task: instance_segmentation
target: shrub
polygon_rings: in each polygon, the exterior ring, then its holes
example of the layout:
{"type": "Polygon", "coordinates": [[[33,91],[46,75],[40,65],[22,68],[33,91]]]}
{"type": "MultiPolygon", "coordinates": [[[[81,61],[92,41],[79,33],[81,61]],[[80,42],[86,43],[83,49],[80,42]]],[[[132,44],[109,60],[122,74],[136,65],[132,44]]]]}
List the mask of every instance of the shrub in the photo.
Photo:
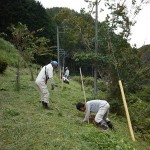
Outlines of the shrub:
{"type": "Polygon", "coordinates": [[[81,77],[79,76],[73,76],[72,79],[77,82],[81,83],[81,77]]]}
{"type": "Polygon", "coordinates": [[[4,73],[4,72],[6,69],[8,65],[7,60],[6,62],[6,58],[5,60],[1,55],[0,57],[0,72],[1,74],[4,73]]]}
{"type": "Polygon", "coordinates": [[[129,108],[130,113],[132,120],[132,121],[135,131],[138,131],[148,139],[148,136],[147,136],[150,132],[150,116],[149,118],[150,111],[150,107],[149,102],[142,101],[139,97],[138,99],[135,95],[130,95],[129,100],[133,102],[134,103],[130,103],[129,108]]]}
{"type": "Polygon", "coordinates": [[[85,77],[84,80],[84,84],[87,86],[92,86],[93,88],[94,82],[94,78],[92,77],[85,77]]]}
{"type": "MultiPolygon", "coordinates": [[[[138,91],[136,94],[139,98],[145,101],[150,102],[150,86],[148,85],[146,85],[142,87],[142,90],[138,91]]],[[[147,81],[147,83],[148,83],[148,82],[147,81]]]]}

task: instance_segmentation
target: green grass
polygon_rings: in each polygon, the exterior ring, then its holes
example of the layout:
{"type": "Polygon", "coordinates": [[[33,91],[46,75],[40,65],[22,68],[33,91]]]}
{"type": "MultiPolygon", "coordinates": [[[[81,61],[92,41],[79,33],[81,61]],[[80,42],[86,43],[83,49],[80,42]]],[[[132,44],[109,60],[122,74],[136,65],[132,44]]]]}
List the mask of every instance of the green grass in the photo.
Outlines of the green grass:
{"type": "MultiPolygon", "coordinates": [[[[135,133],[136,142],[132,142],[127,125],[126,119],[118,117],[114,114],[110,114],[110,117],[114,124],[116,131],[106,131],[106,132],[97,130],[91,123],[89,124],[83,123],[82,120],[85,114],[76,110],[75,104],[80,101],[84,102],[83,90],[81,92],[81,85],[76,81],[80,81],[80,77],[72,77],[69,85],[64,84],[63,88],[60,80],[55,75],[55,81],[56,87],[54,91],[50,91],[50,85],[48,82],[50,93],[50,104],[53,109],[52,111],[44,110],[39,102],[40,98],[39,94],[37,91],[35,83],[31,79],[30,74],[28,70],[21,67],[20,70],[20,81],[21,85],[20,87],[20,91],[16,91],[16,86],[15,82],[16,76],[16,68],[18,60],[18,54],[16,48],[8,42],[0,38],[0,52],[3,57],[8,61],[9,66],[4,74],[0,76],[0,150],[69,150],[136,150],[149,150],[150,144],[148,141],[142,141],[147,138],[142,138],[140,133],[135,133]]],[[[93,80],[90,76],[85,82],[85,88],[87,100],[93,99],[94,92],[91,86],[93,80]]],[[[100,99],[105,99],[108,97],[107,88],[102,81],[98,83],[99,91],[98,95],[100,99]]],[[[25,66],[24,61],[21,60],[20,66],[25,66]]],[[[35,78],[37,76],[34,74],[35,78]]]]}
{"type": "Polygon", "coordinates": [[[17,66],[18,59],[18,55],[17,51],[14,47],[10,42],[3,40],[5,39],[0,38],[0,54],[6,59],[7,63],[11,66],[17,66]]]}
{"type": "MultiPolygon", "coordinates": [[[[39,103],[40,98],[39,94],[36,89],[35,82],[30,80],[30,74],[27,69],[20,69],[21,73],[20,82],[21,84],[19,92],[15,90],[15,77],[16,68],[8,67],[4,75],[0,75],[0,132],[0,150],[67,150],[132,150],[149,150],[150,146],[148,142],[141,140],[138,133],[135,133],[136,142],[132,142],[127,126],[126,119],[117,116],[113,114],[110,114],[110,118],[113,122],[116,129],[116,131],[100,131],[95,128],[92,124],[83,123],[82,120],[85,114],[76,110],[75,105],[77,102],[82,101],[84,102],[84,98],[83,93],[81,90],[81,85],[71,79],[69,85],[64,84],[63,89],[61,83],[55,74],[55,81],[56,87],[54,91],[50,90],[50,85],[48,82],[50,94],[50,104],[53,110],[46,110],[42,108],[41,103],[39,103]]],[[[85,87],[86,94],[90,97],[90,94],[94,94],[92,92],[90,93],[89,87],[85,87]]]]}

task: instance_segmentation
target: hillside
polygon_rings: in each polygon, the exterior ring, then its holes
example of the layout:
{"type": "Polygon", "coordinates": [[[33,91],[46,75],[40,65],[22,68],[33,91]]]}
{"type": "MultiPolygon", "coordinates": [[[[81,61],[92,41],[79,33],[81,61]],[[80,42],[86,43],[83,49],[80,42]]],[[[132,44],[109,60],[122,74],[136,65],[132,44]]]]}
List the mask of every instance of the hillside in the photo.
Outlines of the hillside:
{"type": "MultiPolygon", "coordinates": [[[[8,68],[4,75],[0,76],[1,87],[0,88],[1,95],[0,100],[1,104],[0,107],[0,118],[1,140],[0,145],[1,149],[14,150],[19,149],[24,150],[28,149],[33,150],[33,149],[38,150],[44,149],[45,150],[53,150],[60,149],[65,150],[69,149],[75,150],[80,149],[84,150],[113,149],[131,150],[135,148],[138,150],[145,149],[143,150],[148,150],[147,145],[142,141],[138,138],[138,134],[135,134],[136,142],[132,142],[127,127],[126,120],[115,115],[111,114],[110,117],[115,125],[116,131],[100,131],[93,127],[93,125],[91,124],[82,123],[82,119],[84,116],[84,114],[77,111],[74,105],[79,101],[83,101],[83,94],[81,90],[81,86],[77,83],[71,79],[70,85],[64,85],[63,90],[60,82],[55,74],[55,81],[56,87],[54,91],[50,91],[51,98],[50,100],[53,110],[44,110],[39,102],[39,97],[34,81],[30,81],[30,74],[27,69],[21,69],[21,88],[20,92],[15,91],[15,69],[11,67],[12,68],[8,68]]],[[[87,87],[86,89],[88,94],[87,87]]]]}
{"type": "Polygon", "coordinates": [[[3,40],[5,39],[0,38],[0,55],[4,57],[7,61],[9,66],[11,65],[12,66],[16,66],[18,59],[18,54],[16,50],[12,44],[7,41],[3,40]]]}
{"type": "MultiPolygon", "coordinates": [[[[136,141],[132,142],[127,125],[126,119],[110,112],[110,117],[115,127],[115,131],[102,131],[98,130],[94,127],[92,123],[89,124],[81,122],[85,114],[76,110],[75,104],[80,101],[84,102],[83,92],[81,90],[81,85],[75,81],[75,77],[71,76],[70,85],[64,84],[62,88],[62,84],[59,79],[57,74],[55,74],[55,83],[56,87],[54,91],[50,90],[50,85],[48,82],[50,93],[50,103],[53,110],[44,110],[39,102],[39,94],[36,89],[35,82],[30,80],[31,78],[29,70],[22,65],[20,69],[20,91],[15,90],[16,82],[15,84],[16,72],[15,63],[17,56],[18,58],[17,52],[11,44],[1,39],[0,47],[0,51],[3,56],[8,60],[9,66],[4,74],[0,74],[0,142],[0,149],[3,150],[70,150],[129,150],[149,150],[150,144],[145,138],[141,137],[141,134],[136,131],[135,136],[136,141]]],[[[90,86],[85,86],[86,96],[88,97],[92,97],[93,90],[90,86]]],[[[36,74],[34,70],[34,77],[36,77],[36,74]]],[[[100,99],[104,94],[103,92],[101,96],[100,94],[100,99]]]]}

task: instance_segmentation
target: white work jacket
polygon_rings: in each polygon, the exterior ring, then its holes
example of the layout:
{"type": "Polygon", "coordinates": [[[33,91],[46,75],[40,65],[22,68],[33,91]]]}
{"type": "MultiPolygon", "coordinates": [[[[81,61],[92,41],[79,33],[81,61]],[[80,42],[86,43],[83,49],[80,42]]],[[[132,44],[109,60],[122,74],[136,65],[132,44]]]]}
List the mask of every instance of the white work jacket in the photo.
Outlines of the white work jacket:
{"type": "Polygon", "coordinates": [[[49,65],[44,66],[39,73],[36,79],[37,84],[39,82],[45,82],[46,80],[46,75],[50,80],[51,84],[53,84],[53,69],[52,64],[47,64],[49,65]]]}

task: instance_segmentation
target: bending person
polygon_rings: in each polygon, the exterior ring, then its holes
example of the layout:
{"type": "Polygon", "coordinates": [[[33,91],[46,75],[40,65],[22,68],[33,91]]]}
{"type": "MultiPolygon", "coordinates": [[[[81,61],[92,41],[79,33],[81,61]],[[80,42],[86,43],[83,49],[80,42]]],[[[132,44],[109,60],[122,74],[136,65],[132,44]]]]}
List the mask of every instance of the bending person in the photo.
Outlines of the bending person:
{"type": "Polygon", "coordinates": [[[49,101],[49,92],[47,87],[47,83],[48,79],[50,79],[51,87],[52,90],[54,90],[54,84],[53,75],[53,71],[56,67],[57,68],[58,63],[56,61],[52,61],[52,62],[42,68],[37,77],[35,82],[38,88],[38,90],[41,96],[41,100],[42,104],[45,109],[49,109],[49,105],[48,107],[49,101]]]}
{"type": "Polygon", "coordinates": [[[94,125],[98,127],[99,126],[103,129],[105,130],[109,128],[112,129],[113,129],[113,126],[111,122],[108,117],[109,110],[110,106],[108,102],[105,100],[91,100],[87,102],[85,103],[87,104],[80,103],[80,102],[76,104],[76,107],[79,111],[86,112],[85,116],[83,120],[84,121],[88,121],[90,117],[90,113],[92,112],[97,114],[96,115],[94,119],[94,125]]]}

